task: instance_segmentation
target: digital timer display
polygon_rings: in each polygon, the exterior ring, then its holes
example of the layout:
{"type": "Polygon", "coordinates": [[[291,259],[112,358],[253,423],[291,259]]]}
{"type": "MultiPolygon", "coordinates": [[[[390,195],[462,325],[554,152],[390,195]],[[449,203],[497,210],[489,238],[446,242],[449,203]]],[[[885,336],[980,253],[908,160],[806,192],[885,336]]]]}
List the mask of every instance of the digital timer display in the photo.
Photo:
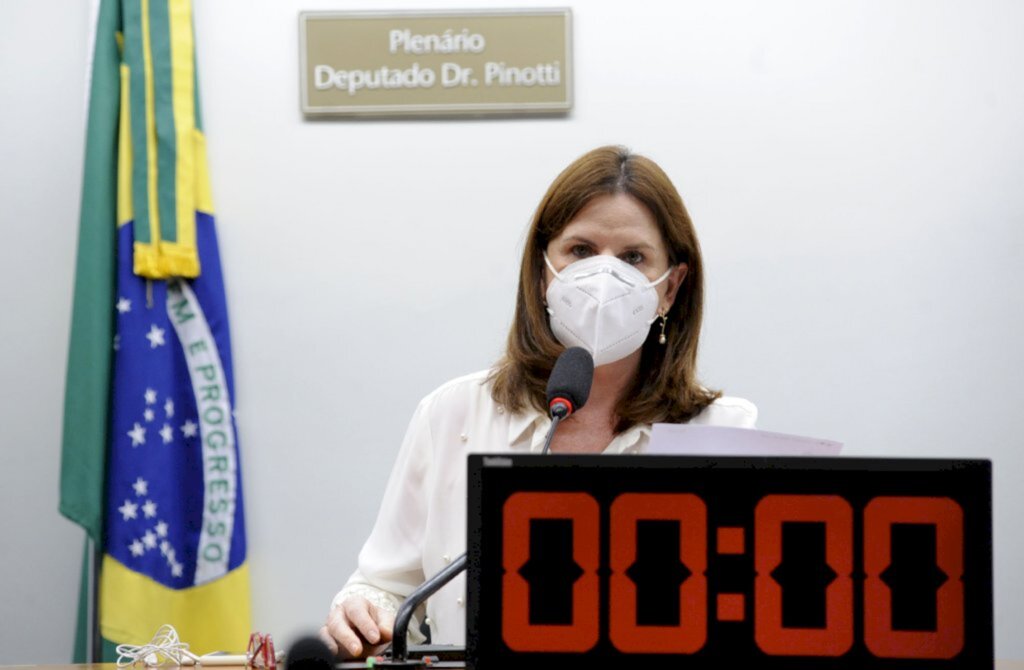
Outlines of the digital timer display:
{"type": "Polygon", "coordinates": [[[991,471],[989,462],[889,459],[719,458],[652,456],[473,456],[469,465],[469,547],[467,661],[469,667],[563,668],[571,657],[605,665],[677,662],[688,668],[755,667],[759,669],[977,669],[993,667],[991,544],[991,471]]]}

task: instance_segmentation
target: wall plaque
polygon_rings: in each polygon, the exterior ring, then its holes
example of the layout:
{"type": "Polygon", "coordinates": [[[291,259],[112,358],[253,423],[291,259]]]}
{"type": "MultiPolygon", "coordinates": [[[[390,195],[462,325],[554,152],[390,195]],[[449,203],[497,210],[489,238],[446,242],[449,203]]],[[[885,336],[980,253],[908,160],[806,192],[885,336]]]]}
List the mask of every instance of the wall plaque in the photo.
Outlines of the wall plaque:
{"type": "Polygon", "coordinates": [[[305,12],[300,13],[301,108],[307,116],[428,116],[508,114],[555,114],[568,112],[572,105],[571,10],[564,8],[522,10],[305,12]]]}

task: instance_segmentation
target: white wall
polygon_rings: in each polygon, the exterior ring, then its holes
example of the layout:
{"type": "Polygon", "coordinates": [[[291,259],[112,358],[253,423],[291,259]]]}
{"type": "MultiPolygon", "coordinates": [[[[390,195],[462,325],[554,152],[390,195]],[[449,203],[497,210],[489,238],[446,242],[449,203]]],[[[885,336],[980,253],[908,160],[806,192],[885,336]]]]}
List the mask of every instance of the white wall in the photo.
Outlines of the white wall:
{"type": "MultiPolygon", "coordinates": [[[[706,383],[757,402],[763,428],[842,439],[851,455],[962,456],[994,459],[997,656],[1024,659],[1024,551],[1020,531],[1024,458],[1018,430],[1024,363],[1024,293],[1018,276],[1024,244],[1024,88],[1022,81],[1024,5],[1012,1],[822,2],[591,0],[575,5],[576,109],[567,119],[304,122],[298,107],[297,16],[300,10],[380,7],[337,0],[196,0],[201,86],[233,332],[256,626],[283,640],[318,625],[370,526],[405,423],[418,398],[449,377],[486,366],[498,356],[508,324],[523,229],[548,182],[571,159],[600,143],[624,143],[659,160],[676,182],[697,225],[706,255],[710,287],[701,366],[706,383]]],[[[82,533],[56,514],[60,423],[82,156],[87,9],[85,3],[6,0],[0,6],[0,218],[5,244],[0,245],[0,444],[5,455],[0,481],[0,663],[67,661],[70,655],[82,533]]],[[[447,5],[406,0],[390,8],[434,8],[447,5]]],[[[516,0],[476,0],[473,7],[514,6],[516,0]]]]}

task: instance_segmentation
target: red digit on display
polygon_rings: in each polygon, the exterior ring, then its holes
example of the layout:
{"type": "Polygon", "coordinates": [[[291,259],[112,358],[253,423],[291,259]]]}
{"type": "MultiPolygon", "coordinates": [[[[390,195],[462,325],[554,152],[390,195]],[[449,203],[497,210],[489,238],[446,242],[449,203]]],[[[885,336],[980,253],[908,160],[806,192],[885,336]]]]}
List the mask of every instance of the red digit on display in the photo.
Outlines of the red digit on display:
{"type": "Polygon", "coordinates": [[[853,644],[853,583],[851,577],[853,562],[853,518],[851,506],[844,498],[831,495],[768,495],[760,501],[755,510],[755,639],[759,648],[768,655],[822,656],[835,657],[846,653],[853,644]],[[837,576],[826,588],[826,626],[822,628],[788,628],[783,626],[782,588],[770,574],[782,562],[782,526],[784,522],[817,522],[825,524],[825,559],[837,576]]]}
{"type": "Polygon", "coordinates": [[[707,509],[701,498],[691,494],[622,494],[614,500],[610,512],[611,521],[610,556],[611,565],[610,592],[610,640],[619,651],[627,653],[695,653],[704,646],[707,635],[707,509]],[[679,624],[675,626],[637,625],[637,587],[626,573],[636,558],[638,520],[661,520],[678,521],[680,525],[679,559],[691,573],[679,587],[679,624]]]}
{"type": "Polygon", "coordinates": [[[916,658],[951,659],[962,650],[964,642],[963,537],[963,513],[959,504],[948,498],[926,497],[877,497],[870,501],[864,511],[865,609],[865,644],[875,656],[889,658],[916,658]],[[938,589],[936,595],[936,631],[900,631],[892,629],[892,592],[880,576],[891,563],[891,527],[895,523],[914,524],[934,524],[936,528],[936,564],[949,577],[938,589]]]}
{"type": "Polygon", "coordinates": [[[599,508],[595,498],[585,493],[518,492],[508,497],[503,509],[503,563],[502,636],[509,648],[523,652],[583,652],[592,648],[599,639],[599,585],[597,571],[599,560],[599,508]],[[584,572],[573,585],[572,625],[553,625],[531,624],[529,620],[529,584],[518,572],[530,558],[530,522],[535,519],[571,519],[573,531],[573,559],[584,572]]]}

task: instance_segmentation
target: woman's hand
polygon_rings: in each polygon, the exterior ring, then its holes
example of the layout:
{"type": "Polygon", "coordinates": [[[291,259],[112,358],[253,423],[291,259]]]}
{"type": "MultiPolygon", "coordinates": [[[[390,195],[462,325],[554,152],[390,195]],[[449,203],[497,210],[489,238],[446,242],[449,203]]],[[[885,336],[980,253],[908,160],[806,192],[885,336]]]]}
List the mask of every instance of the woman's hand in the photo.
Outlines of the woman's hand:
{"type": "Polygon", "coordinates": [[[339,605],[331,610],[325,624],[320,631],[320,637],[336,656],[344,658],[369,656],[392,640],[394,615],[376,606],[361,596],[349,596],[339,605]]]}

